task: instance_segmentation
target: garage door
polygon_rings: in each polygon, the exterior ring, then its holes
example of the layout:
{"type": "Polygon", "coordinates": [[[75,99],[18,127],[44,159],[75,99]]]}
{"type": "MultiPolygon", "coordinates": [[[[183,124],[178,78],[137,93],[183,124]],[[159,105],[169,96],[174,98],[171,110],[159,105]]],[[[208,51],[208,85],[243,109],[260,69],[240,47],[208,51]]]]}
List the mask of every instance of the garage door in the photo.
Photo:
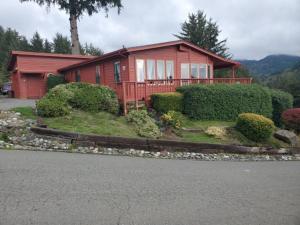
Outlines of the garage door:
{"type": "Polygon", "coordinates": [[[27,98],[32,99],[37,99],[42,97],[45,93],[45,82],[41,74],[26,74],[27,92],[27,98]]]}

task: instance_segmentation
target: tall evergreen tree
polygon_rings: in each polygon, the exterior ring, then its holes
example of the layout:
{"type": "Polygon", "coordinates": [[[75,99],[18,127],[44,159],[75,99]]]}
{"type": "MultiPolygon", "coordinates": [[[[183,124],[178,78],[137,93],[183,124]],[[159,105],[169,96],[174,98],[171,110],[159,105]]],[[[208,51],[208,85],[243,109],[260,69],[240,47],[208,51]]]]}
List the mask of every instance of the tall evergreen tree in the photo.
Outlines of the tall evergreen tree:
{"type": "Polygon", "coordinates": [[[226,39],[222,40],[219,40],[219,36],[221,31],[216,23],[211,18],[207,20],[207,18],[203,11],[199,11],[194,14],[189,14],[188,21],[185,21],[181,26],[181,32],[177,35],[175,35],[177,38],[191,42],[196,45],[202,48],[210,51],[219,55],[228,58],[232,55],[228,53],[228,49],[226,46],[226,39]]]}
{"type": "Polygon", "coordinates": [[[54,53],[69,54],[73,53],[72,52],[71,47],[71,43],[68,37],[64,36],[61,34],[57,33],[53,40],[53,49],[54,53]]]}
{"type": "Polygon", "coordinates": [[[96,47],[92,44],[85,43],[84,47],[81,47],[81,53],[85,55],[100,56],[104,54],[103,50],[97,47],[96,47]]]}
{"type": "Polygon", "coordinates": [[[84,0],[86,1],[80,0],[20,0],[21,2],[25,2],[32,1],[37,3],[42,6],[45,5],[49,8],[52,6],[57,5],[60,9],[65,11],[69,14],[70,26],[72,45],[72,54],[80,54],[80,46],[78,32],[77,22],[80,17],[85,13],[91,16],[95,13],[98,13],[103,8],[107,15],[109,8],[117,7],[119,13],[122,6],[121,0],[84,0]]]}
{"type": "Polygon", "coordinates": [[[49,53],[53,52],[52,51],[52,43],[51,43],[46,39],[45,39],[44,43],[43,47],[44,45],[44,52],[49,53]]]}
{"type": "Polygon", "coordinates": [[[44,50],[43,42],[44,42],[42,38],[40,36],[38,32],[35,32],[31,40],[30,39],[31,50],[35,52],[43,52],[44,50]]]}

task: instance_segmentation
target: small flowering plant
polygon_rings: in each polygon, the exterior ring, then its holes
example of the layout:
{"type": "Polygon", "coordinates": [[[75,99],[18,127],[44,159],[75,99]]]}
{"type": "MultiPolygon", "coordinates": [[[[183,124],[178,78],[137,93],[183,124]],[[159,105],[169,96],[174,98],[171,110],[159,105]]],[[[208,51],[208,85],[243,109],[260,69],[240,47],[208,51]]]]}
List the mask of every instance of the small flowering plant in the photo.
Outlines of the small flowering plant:
{"type": "Polygon", "coordinates": [[[174,111],[168,111],[167,113],[163,114],[160,118],[160,119],[165,127],[170,128],[180,129],[182,125],[183,119],[183,117],[181,113],[174,111]]]}

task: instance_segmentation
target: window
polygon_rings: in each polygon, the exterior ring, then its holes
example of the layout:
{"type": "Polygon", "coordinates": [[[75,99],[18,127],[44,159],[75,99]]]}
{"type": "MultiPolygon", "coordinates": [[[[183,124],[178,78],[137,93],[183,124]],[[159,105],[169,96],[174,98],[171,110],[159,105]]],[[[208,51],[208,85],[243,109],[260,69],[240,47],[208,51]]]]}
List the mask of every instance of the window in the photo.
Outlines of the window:
{"type": "Polygon", "coordinates": [[[153,60],[147,60],[147,79],[150,80],[156,79],[155,78],[155,61],[153,60]]]}
{"type": "Polygon", "coordinates": [[[208,70],[207,68],[208,72],[208,77],[210,80],[211,76],[211,67],[212,66],[208,65],[208,70]]]}
{"type": "Polygon", "coordinates": [[[174,62],[170,60],[171,61],[166,61],[166,69],[167,79],[173,79],[174,77],[174,62]]]}
{"type": "Polygon", "coordinates": [[[195,63],[191,64],[191,77],[194,78],[199,78],[199,71],[200,73],[199,68],[199,64],[193,64],[195,63]]]}
{"type": "Polygon", "coordinates": [[[181,79],[188,79],[190,78],[189,71],[189,64],[187,63],[182,63],[181,66],[181,79]]]}
{"type": "Polygon", "coordinates": [[[145,65],[144,60],[138,59],[136,61],[136,70],[137,82],[144,82],[145,78],[145,65]]]}
{"type": "Polygon", "coordinates": [[[100,84],[100,66],[98,66],[100,65],[96,66],[96,84],[100,84]]]}
{"type": "Polygon", "coordinates": [[[160,79],[165,79],[165,64],[164,60],[157,60],[157,78],[160,79]]]}
{"type": "Polygon", "coordinates": [[[205,64],[200,64],[200,78],[205,79],[207,78],[207,65],[205,64]]]}
{"type": "Polygon", "coordinates": [[[120,82],[121,81],[120,72],[120,62],[115,62],[114,65],[114,74],[115,82],[120,82]]]}
{"type": "Polygon", "coordinates": [[[75,75],[75,80],[76,82],[80,82],[81,80],[80,74],[80,70],[76,70],[75,75]]]}

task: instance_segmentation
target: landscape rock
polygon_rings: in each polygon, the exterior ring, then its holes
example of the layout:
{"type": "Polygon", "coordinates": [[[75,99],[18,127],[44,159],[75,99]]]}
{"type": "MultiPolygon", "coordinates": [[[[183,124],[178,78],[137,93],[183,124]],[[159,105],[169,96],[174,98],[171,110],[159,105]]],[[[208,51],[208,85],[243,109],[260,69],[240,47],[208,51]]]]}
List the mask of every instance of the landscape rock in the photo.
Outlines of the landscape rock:
{"type": "Polygon", "coordinates": [[[294,147],[299,146],[299,139],[296,134],[290,131],[286,130],[279,130],[274,133],[274,137],[285,142],[290,144],[294,147]]]}

